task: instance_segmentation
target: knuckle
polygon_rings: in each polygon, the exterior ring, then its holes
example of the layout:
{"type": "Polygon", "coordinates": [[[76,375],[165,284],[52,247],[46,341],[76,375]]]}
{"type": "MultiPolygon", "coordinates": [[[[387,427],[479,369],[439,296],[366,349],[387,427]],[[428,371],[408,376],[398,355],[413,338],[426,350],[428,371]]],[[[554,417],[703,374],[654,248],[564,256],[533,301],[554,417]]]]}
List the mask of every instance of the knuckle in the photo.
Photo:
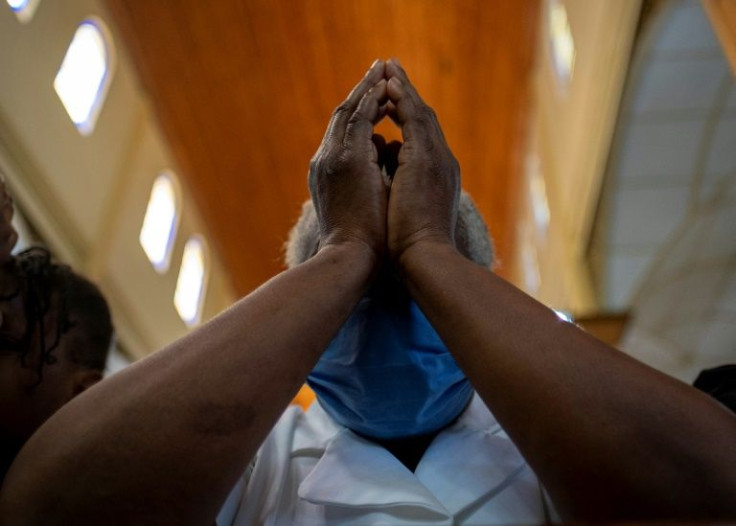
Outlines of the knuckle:
{"type": "Polygon", "coordinates": [[[310,169],[310,173],[319,174],[323,169],[325,161],[331,156],[331,152],[332,148],[330,146],[323,144],[314,155],[311,159],[309,165],[310,169]]]}
{"type": "Polygon", "coordinates": [[[350,109],[350,104],[348,101],[344,101],[339,105],[337,106],[333,112],[333,116],[336,117],[340,117],[345,115],[349,113],[351,108],[350,109]]]}
{"type": "Polygon", "coordinates": [[[367,118],[364,113],[362,108],[359,107],[350,117],[348,120],[348,126],[353,127],[367,120],[367,118]]]}
{"type": "Polygon", "coordinates": [[[349,154],[344,148],[332,149],[329,154],[321,158],[317,165],[317,169],[319,173],[327,177],[330,177],[343,172],[349,164],[350,158],[349,154]]]}
{"type": "Polygon", "coordinates": [[[370,115],[376,111],[377,102],[373,99],[364,99],[358,106],[350,117],[349,119],[349,123],[355,123],[363,121],[370,121],[370,115]]]}

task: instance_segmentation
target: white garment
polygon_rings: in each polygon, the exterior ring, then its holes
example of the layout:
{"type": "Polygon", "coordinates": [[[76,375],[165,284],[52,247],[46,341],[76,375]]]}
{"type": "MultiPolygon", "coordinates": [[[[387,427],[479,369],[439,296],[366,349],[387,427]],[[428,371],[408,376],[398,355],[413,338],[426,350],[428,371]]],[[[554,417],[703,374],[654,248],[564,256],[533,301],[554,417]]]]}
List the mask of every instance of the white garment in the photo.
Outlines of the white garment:
{"type": "Polygon", "coordinates": [[[305,414],[299,407],[291,407],[285,412],[260,449],[254,465],[243,476],[228,498],[217,519],[217,526],[373,525],[383,524],[400,525],[543,524],[546,520],[546,505],[537,478],[480,398],[476,394],[471,403],[457,421],[439,433],[430,445],[413,473],[384,448],[360,437],[332,420],[316,401],[305,414]]]}

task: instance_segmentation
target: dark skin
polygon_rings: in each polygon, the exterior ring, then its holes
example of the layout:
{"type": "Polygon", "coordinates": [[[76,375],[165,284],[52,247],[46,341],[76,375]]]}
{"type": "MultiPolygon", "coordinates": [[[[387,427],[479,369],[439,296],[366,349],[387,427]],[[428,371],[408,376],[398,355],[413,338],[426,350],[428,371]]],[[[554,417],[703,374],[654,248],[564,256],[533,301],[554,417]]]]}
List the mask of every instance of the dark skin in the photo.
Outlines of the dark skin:
{"type": "Polygon", "coordinates": [[[569,518],[595,520],[659,518],[736,518],[736,452],[731,446],[736,438],[736,418],[701,393],[626,356],[568,323],[559,321],[554,313],[503,280],[461,257],[453,247],[450,205],[459,173],[433,112],[428,109],[397,62],[388,63],[389,94],[405,136],[389,204],[389,251],[396,256],[406,287],[433,324],[474,386],[544,483],[561,512],[569,518]],[[406,229],[391,229],[395,217],[415,219],[406,229]],[[421,217],[408,212],[424,205],[421,217]],[[409,143],[417,144],[406,153],[409,143]]]}
{"type": "Polygon", "coordinates": [[[459,170],[433,112],[425,105],[397,61],[377,62],[333,116],[327,134],[311,165],[310,187],[322,228],[320,249],[312,259],[276,277],[192,334],[82,394],[51,418],[27,444],[8,475],[0,500],[0,517],[6,524],[132,524],[211,524],[229,490],[321,354],[388,259],[477,390],[540,477],[565,517],[579,520],[736,518],[736,419],[707,396],[627,357],[556,317],[549,309],[458,253],[452,241],[460,186],[459,170]],[[403,137],[390,196],[380,180],[379,151],[372,139],[372,129],[386,112],[400,125],[403,137]]]}
{"type": "MultiPolygon", "coordinates": [[[[43,366],[43,379],[40,383],[37,371],[40,358],[39,334],[32,334],[29,344],[31,351],[26,355],[24,364],[16,347],[23,341],[28,325],[22,294],[15,294],[21,285],[17,267],[11,252],[19,237],[12,224],[14,211],[12,199],[7,192],[4,181],[0,180],[0,296],[10,299],[0,300],[0,483],[20,450],[36,429],[64,404],[102,378],[102,371],[83,367],[74,363],[71,358],[71,345],[78,345],[85,339],[75,337],[81,329],[74,326],[63,336],[53,354],[57,362],[43,366]]],[[[54,308],[45,316],[46,341],[52,341],[57,329],[54,308]]],[[[52,303],[59,298],[53,297],[52,303]]]]}

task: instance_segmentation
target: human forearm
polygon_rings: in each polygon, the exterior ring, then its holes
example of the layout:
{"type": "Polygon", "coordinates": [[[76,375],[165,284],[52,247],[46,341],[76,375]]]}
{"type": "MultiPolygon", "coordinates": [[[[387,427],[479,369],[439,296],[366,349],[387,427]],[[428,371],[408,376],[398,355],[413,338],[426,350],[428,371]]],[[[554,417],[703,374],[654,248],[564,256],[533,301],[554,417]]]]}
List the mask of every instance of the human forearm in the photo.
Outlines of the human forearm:
{"type": "Polygon", "coordinates": [[[42,517],[63,523],[73,516],[75,524],[96,523],[150,521],[200,524],[212,520],[225,495],[362,294],[375,267],[375,255],[360,244],[327,247],[309,261],[280,275],[192,334],[80,395],[44,425],[21,452],[3,487],[1,515],[27,525],[42,517]]]}
{"type": "Polygon", "coordinates": [[[696,390],[647,367],[595,339],[569,323],[561,322],[553,312],[486,270],[461,257],[447,244],[418,243],[403,255],[400,262],[407,287],[445,341],[473,384],[545,483],[558,504],[576,518],[601,519],[620,517],[734,517],[733,500],[727,497],[736,493],[736,459],[729,445],[736,441],[736,419],[696,390]]]}

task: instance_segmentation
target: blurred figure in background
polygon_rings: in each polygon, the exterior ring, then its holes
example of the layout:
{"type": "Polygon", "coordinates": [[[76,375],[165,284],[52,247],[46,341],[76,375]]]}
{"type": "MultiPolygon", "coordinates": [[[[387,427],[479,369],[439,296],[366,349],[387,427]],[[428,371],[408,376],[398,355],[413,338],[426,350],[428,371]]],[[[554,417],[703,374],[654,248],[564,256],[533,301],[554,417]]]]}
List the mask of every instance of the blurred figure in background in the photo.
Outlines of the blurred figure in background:
{"type": "Polygon", "coordinates": [[[53,262],[48,251],[39,247],[30,248],[16,255],[10,254],[18,238],[12,224],[13,202],[0,178],[0,196],[2,200],[0,220],[0,484],[18,452],[39,426],[68,401],[101,379],[112,339],[113,330],[109,308],[106,301],[96,286],[67,267],[53,262]]]}

